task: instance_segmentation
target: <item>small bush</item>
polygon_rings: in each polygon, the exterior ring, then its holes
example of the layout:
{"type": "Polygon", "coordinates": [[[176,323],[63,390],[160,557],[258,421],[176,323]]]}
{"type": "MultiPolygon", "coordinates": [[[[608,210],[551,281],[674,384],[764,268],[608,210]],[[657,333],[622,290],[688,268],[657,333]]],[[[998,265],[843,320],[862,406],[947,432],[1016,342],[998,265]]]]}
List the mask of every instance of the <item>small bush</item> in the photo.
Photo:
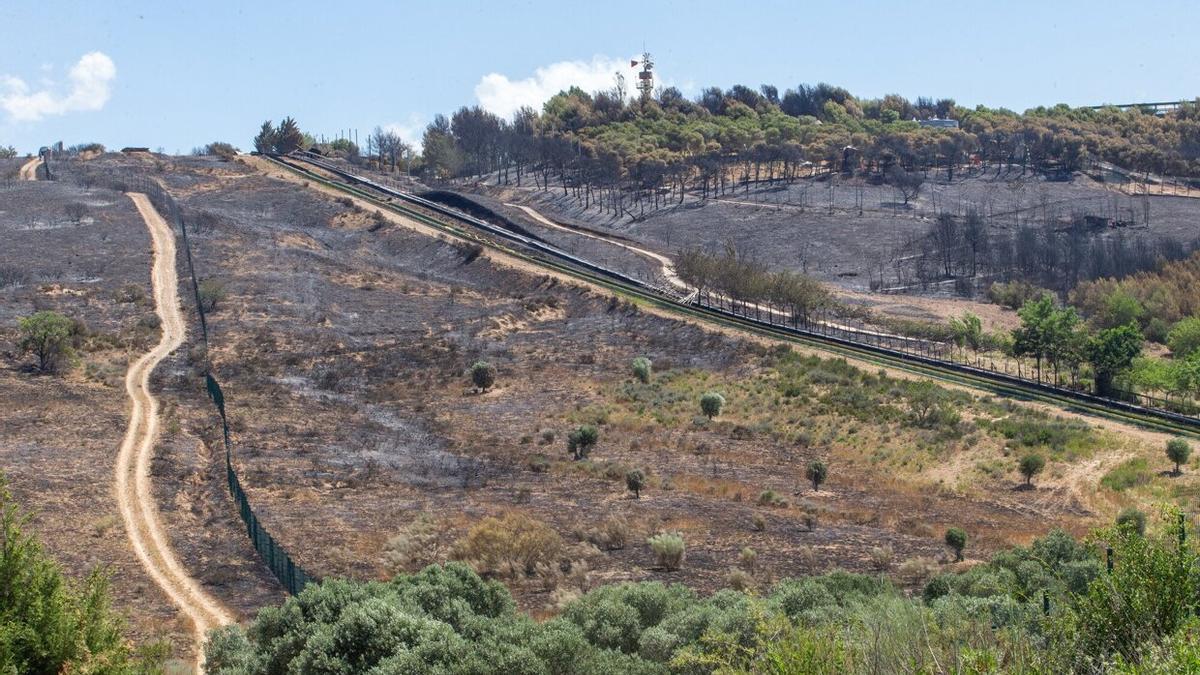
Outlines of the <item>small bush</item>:
{"type": "Polygon", "coordinates": [[[1128,530],[1135,532],[1140,536],[1145,534],[1146,521],[1146,517],[1145,513],[1133,507],[1126,507],[1120,511],[1115,521],[1115,523],[1119,529],[1128,530]]]}
{"type": "Polygon", "coordinates": [[[44,372],[56,371],[71,363],[74,357],[72,341],[76,324],[68,317],[52,311],[40,311],[18,321],[20,336],[17,348],[23,353],[33,353],[38,360],[38,369],[44,372]]]}
{"type": "Polygon", "coordinates": [[[753,530],[758,532],[762,532],[766,530],[766,518],[760,514],[754,514],[751,525],[753,530]]]}
{"type": "Polygon", "coordinates": [[[758,554],[752,547],[744,547],[739,554],[739,566],[748,572],[753,573],[756,571],[758,554]]]}
{"type": "Polygon", "coordinates": [[[652,373],[652,363],[647,357],[638,357],[632,360],[632,372],[639,381],[647,385],[650,382],[652,373]]]}
{"type": "Polygon", "coordinates": [[[1191,451],[1190,445],[1183,439],[1178,438],[1169,440],[1166,446],[1166,454],[1169,460],[1175,464],[1175,475],[1181,474],[1181,465],[1187,463],[1190,457],[1191,451]]]}
{"type": "Polygon", "coordinates": [[[891,568],[895,556],[893,548],[887,545],[873,547],[869,553],[869,559],[872,568],[878,571],[883,572],[891,568]]]}
{"type": "Polygon", "coordinates": [[[422,512],[417,518],[403,528],[400,533],[389,539],[384,548],[384,561],[390,572],[396,574],[417,569],[437,560],[444,553],[445,547],[442,540],[443,528],[433,516],[422,512]]]}
{"type": "Polygon", "coordinates": [[[535,454],[529,459],[528,464],[529,469],[535,473],[544,473],[549,470],[551,464],[549,458],[541,454],[535,454]]]}
{"type": "Polygon", "coordinates": [[[811,532],[815,531],[819,521],[817,513],[813,511],[806,511],[802,516],[802,521],[804,524],[807,531],[811,532]]]}
{"type": "Polygon", "coordinates": [[[679,569],[685,557],[685,543],[683,537],[678,533],[661,533],[648,539],[648,543],[655,555],[658,566],[667,571],[671,571],[679,569]]]}
{"type": "Polygon", "coordinates": [[[754,587],[754,578],[750,573],[742,569],[730,569],[726,577],[726,583],[727,587],[735,591],[744,592],[754,587]]]}
{"type": "Polygon", "coordinates": [[[806,477],[812,483],[814,491],[819,491],[820,484],[824,483],[828,475],[828,469],[826,464],[820,460],[811,460],[806,468],[806,477]]]}
{"type": "Polygon", "coordinates": [[[604,521],[600,527],[589,532],[586,538],[588,541],[605,550],[617,550],[624,549],[628,541],[630,533],[630,527],[627,521],[619,516],[611,516],[604,521]]]}
{"type": "Polygon", "coordinates": [[[721,394],[714,392],[707,392],[701,397],[700,404],[702,413],[710,420],[711,420],[720,414],[725,403],[725,399],[721,394]]]}
{"type": "Polygon", "coordinates": [[[206,313],[210,313],[216,311],[221,302],[227,297],[227,292],[225,286],[222,282],[211,279],[205,279],[199,283],[198,289],[199,301],[201,309],[206,313]]]}
{"type": "Polygon", "coordinates": [[[496,378],[496,370],[494,366],[484,361],[477,361],[471,366],[470,371],[471,379],[475,387],[481,391],[485,392],[494,385],[496,378]]]}
{"type": "Polygon", "coordinates": [[[645,487],[646,479],[644,472],[639,469],[634,469],[627,472],[625,477],[627,489],[634,493],[635,499],[640,499],[640,491],[645,487]]]}
{"type": "Polygon", "coordinates": [[[775,491],[769,489],[761,492],[758,497],[757,502],[760,506],[782,507],[787,505],[787,501],[775,491]]]}
{"type": "Polygon", "coordinates": [[[598,441],[598,431],[595,426],[589,425],[583,425],[568,433],[568,450],[576,461],[586,459],[598,441]]]}
{"type": "Polygon", "coordinates": [[[963,552],[967,543],[968,539],[967,533],[962,529],[957,527],[952,527],[946,531],[944,539],[946,544],[952,549],[955,554],[956,561],[963,561],[963,552]]]}

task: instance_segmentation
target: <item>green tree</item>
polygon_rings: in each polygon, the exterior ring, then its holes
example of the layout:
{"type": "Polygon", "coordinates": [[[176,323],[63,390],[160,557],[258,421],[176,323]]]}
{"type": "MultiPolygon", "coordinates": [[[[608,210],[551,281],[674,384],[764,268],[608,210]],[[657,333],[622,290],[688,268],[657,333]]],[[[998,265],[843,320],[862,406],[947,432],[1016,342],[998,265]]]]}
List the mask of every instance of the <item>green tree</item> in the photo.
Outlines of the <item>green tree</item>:
{"type": "Polygon", "coordinates": [[[276,134],[274,147],[276,152],[280,154],[286,154],[302,148],[304,142],[304,135],[299,128],[295,120],[290,117],[286,117],[281,122],[276,134]]]}
{"type": "Polygon", "coordinates": [[[1041,454],[1035,453],[1030,453],[1021,458],[1018,467],[1020,472],[1025,479],[1027,486],[1031,486],[1033,477],[1042,471],[1045,465],[1045,459],[1041,454]]]}
{"type": "Polygon", "coordinates": [[[485,392],[494,385],[497,373],[495,367],[489,363],[484,361],[477,361],[471,367],[470,374],[473,384],[482,391],[485,392]]]}
{"type": "Polygon", "coordinates": [[[1056,309],[1053,297],[1046,293],[1026,302],[1018,312],[1023,324],[1013,332],[1013,355],[1018,356],[1030,356],[1035,358],[1038,379],[1041,379],[1043,361],[1049,359],[1057,369],[1062,361],[1069,360],[1080,319],[1074,308],[1056,309]]]}
{"type": "Polygon", "coordinates": [[[721,414],[725,401],[724,397],[720,394],[715,392],[708,392],[703,394],[700,400],[700,405],[702,413],[710,420],[721,414]]]}
{"type": "Polygon", "coordinates": [[[0,477],[0,593],[0,673],[85,673],[128,674],[157,671],[161,664],[161,649],[152,648],[139,655],[132,652],[121,619],[110,610],[107,577],[95,571],[82,583],[66,576],[55,562],[45,554],[36,538],[22,532],[29,520],[14,502],[5,481],[0,477]]]}
{"type": "Polygon", "coordinates": [[[594,447],[598,442],[598,431],[596,427],[591,425],[581,425],[569,433],[567,438],[568,450],[571,454],[574,460],[579,460],[586,459],[594,447]]]}
{"type": "Polygon", "coordinates": [[[21,334],[18,344],[19,349],[24,353],[33,353],[38,360],[38,369],[44,372],[57,370],[73,358],[72,340],[74,324],[69,318],[53,311],[41,311],[19,320],[18,325],[21,334]]]}
{"type": "Polygon", "coordinates": [[[1135,325],[1129,324],[1121,327],[1106,329],[1089,339],[1085,349],[1087,358],[1093,369],[1096,394],[1107,395],[1112,394],[1114,378],[1132,365],[1134,359],[1142,352],[1142,335],[1135,325]]]}
{"type": "Polygon", "coordinates": [[[646,480],[644,472],[639,469],[634,469],[627,472],[625,477],[628,490],[634,493],[636,499],[640,499],[640,491],[645,488],[646,480]]]}
{"type": "Polygon", "coordinates": [[[944,539],[945,543],[952,549],[955,554],[955,560],[960,563],[963,559],[963,552],[967,543],[968,539],[967,533],[962,529],[957,527],[951,527],[946,531],[944,539]]]}
{"type": "Polygon", "coordinates": [[[1171,329],[1167,337],[1167,344],[1175,358],[1183,359],[1200,350],[1200,317],[1188,317],[1176,323],[1171,329]]]}
{"type": "Polygon", "coordinates": [[[828,467],[822,460],[814,459],[807,464],[806,471],[806,478],[812,483],[814,491],[818,491],[821,484],[825,482],[828,476],[828,467]]]}
{"type": "Polygon", "coordinates": [[[1191,452],[1191,447],[1184,439],[1176,438],[1167,442],[1166,447],[1166,455],[1175,465],[1175,475],[1181,475],[1181,465],[1187,463],[1190,458],[1191,452]]]}
{"type": "Polygon", "coordinates": [[[982,322],[978,316],[970,312],[966,312],[959,318],[952,318],[949,323],[954,336],[954,340],[959,349],[969,349],[977,355],[982,345],[983,337],[982,322]]]}
{"type": "Polygon", "coordinates": [[[253,144],[256,151],[260,153],[270,153],[274,152],[277,144],[278,132],[271,121],[267,120],[262,123],[259,133],[253,138],[253,144]]]}

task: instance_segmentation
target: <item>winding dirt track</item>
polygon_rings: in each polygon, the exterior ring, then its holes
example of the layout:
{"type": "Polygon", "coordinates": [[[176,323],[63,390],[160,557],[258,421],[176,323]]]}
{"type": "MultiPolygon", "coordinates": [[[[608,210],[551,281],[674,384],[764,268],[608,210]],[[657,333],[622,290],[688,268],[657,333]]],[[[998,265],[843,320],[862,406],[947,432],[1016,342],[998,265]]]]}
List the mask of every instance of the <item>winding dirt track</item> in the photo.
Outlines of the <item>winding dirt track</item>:
{"type": "Polygon", "coordinates": [[[201,673],[203,662],[203,645],[207,631],[232,622],[231,614],[216,600],[204,591],[182,566],[169,544],[158,515],[151,491],[149,470],[159,430],[158,401],[149,391],[149,378],[156,365],[183,343],[186,330],[179,306],[175,240],[173,232],[143,193],[128,193],[151,233],[154,253],[152,284],[157,313],[161,322],[162,337],[157,345],[130,365],[124,383],[132,404],[127,432],[119,452],[116,470],[116,494],[125,529],[133,549],[150,576],[192,622],[196,645],[195,669],[201,673]]]}
{"type": "Polygon", "coordinates": [[[39,157],[34,157],[20,167],[19,174],[19,179],[25,181],[33,181],[37,180],[37,169],[41,164],[43,160],[39,157]]]}

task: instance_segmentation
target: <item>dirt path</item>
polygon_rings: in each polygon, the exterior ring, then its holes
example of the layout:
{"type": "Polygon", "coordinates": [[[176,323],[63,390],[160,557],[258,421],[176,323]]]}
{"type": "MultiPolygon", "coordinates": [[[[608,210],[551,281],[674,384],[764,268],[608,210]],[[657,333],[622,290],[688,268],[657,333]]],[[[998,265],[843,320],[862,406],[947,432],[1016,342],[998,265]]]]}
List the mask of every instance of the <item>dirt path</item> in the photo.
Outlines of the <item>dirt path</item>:
{"type": "Polygon", "coordinates": [[[19,179],[23,181],[33,181],[37,180],[37,170],[43,160],[39,157],[34,157],[24,164],[21,167],[19,171],[19,179]]]}
{"type": "Polygon", "coordinates": [[[131,365],[124,381],[132,405],[127,432],[120,449],[116,470],[116,494],[125,529],[135,553],[151,577],[192,622],[196,643],[195,669],[202,673],[203,644],[208,630],[233,622],[230,613],[216,600],[204,591],[182,566],[169,544],[157,512],[150,487],[150,464],[159,430],[158,401],[149,391],[149,378],[156,365],[183,343],[186,330],[179,306],[174,233],[143,193],[128,193],[149,229],[153,240],[154,257],[152,281],[156,310],[161,322],[162,336],[158,344],[131,365]]]}
{"type": "Polygon", "coordinates": [[[563,226],[550,220],[534,209],[524,205],[505,203],[505,206],[518,208],[538,222],[548,227],[573,234],[586,237],[617,246],[654,260],[660,263],[663,277],[672,285],[686,292],[691,290],[683,280],[677,275],[672,261],[667,256],[648,250],[595,234],[563,226]]]}

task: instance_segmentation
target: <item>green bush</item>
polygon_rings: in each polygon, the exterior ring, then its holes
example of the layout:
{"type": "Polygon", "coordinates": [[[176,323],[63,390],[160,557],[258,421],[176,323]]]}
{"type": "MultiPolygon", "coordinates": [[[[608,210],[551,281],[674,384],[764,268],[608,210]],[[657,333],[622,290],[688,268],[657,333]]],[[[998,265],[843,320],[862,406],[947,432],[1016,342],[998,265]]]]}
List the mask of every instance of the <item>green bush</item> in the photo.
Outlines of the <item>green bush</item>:
{"type": "Polygon", "coordinates": [[[1145,513],[1134,507],[1126,507],[1120,511],[1115,521],[1116,526],[1121,530],[1134,532],[1140,536],[1145,534],[1146,522],[1146,517],[1145,513]]]}
{"type": "Polygon", "coordinates": [[[824,483],[828,476],[828,466],[821,460],[814,459],[807,464],[806,471],[806,477],[812,484],[814,491],[819,491],[820,485],[824,483]]]}
{"type": "Polygon", "coordinates": [[[652,372],[652,363],[647,357],[638,357],[632,360],[632,370],[636,378],[644,384],[650,383],[652,372]]]}
{"type": "Polygon", "coordinates": [[[227,291],[224,283],[220,281],[212,279],[205,279],[199,283],[198,290],[198,297],[201,309],[206,313],[215,312],[227,296],[227,291]]]}
{"type": "Polygon", "coordinates": [[[679,569],[685,557],[685,543],[682,536],[677,533],[660,533],[648,539],[648,543],[655,555],[657,564],[661,568],[668,571],[679,569]]]}
{"type": "Polygon", "coordinates": [[[497,372],[494,366],[487,362],[483,361],[477,361],[470,367],[470,375],[472,382],[476,388],[485,392],[493,386],[496,380],[497,372]]]}
{"type": "Polygon", "coordinates": [[[955,553],[956,561],[963,561],[963,552],[966,546],[968,539],[966,532],[962,529],[957,527],[952,527],[947,530],[945,534],[944,541],[955,553]]]}
{"type": "Polygon", "coordinates": [[[95,571],[83,582],[67,577],[56,563],[44,552],[36,538],[22,532],[29,519],[14,502],[5,481],[0,477],[0,583],[0,673],[101,673],[124,674],[159,671],[164,651],[155,645],[135,654],[124,634],[123,622],[109,607],[108,578],[95,571]]]}
{"type": "Polygon", "coordinates": [[[596,427],[591,425],[582,425],[573,430],[568,434],[567,441],[568,450],[576,461],[586,459],[598,441],[598,431],[596,427]]]}
{"type": "Polygon", "coordinates": [[[1152,478],[1148,463],[1143,457],[1133,457],[1119,464],[1105,474],[1100,481],[1101,485],[1118,492],[1149,483],[1152,478]]]}
{"type": "Polygon", "coordinates": [[[725,399],[721,394],[714,392],[708,392],[702,395],[700,402],[701,411],[710,421],[720,414],[725,403],[725,399]]]}
{"type": "Polygon", "coordinates": [[[645,487],[646,479],[644,472],[639,469],[634,469],[627,472],[625,477],[627,489],[635,494],[635,499],[640,499],[640,492],[645,487]]]}

